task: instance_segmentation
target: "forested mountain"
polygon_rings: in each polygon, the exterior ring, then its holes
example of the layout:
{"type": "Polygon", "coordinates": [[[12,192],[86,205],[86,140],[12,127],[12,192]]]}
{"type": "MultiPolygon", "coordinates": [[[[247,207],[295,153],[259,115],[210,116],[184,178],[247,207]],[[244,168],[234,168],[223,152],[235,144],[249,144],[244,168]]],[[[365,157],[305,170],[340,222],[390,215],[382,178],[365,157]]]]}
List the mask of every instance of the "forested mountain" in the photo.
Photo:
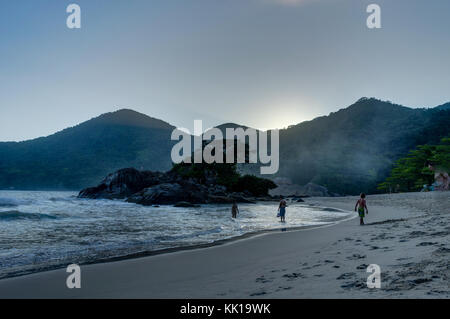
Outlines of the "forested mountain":
{"type": "Polygon", "coordinates": [[[170,139],[173,127],[167,123],[130,110],[121,110],[116,112],[104,114],[74,127],[68,128],[50,136],[22,142],[16,142],[0,143],[0,188],[5,189],[13,187],[17,189],[80,189],[87,186],[95,185],[106,175],[118,169],[126,167],[135,167],[139,169],[160,170],[167,170],[171,168],[170,153],[173,143],[170,139]]]}
{"type": "Polygon", "coordinates": [[[450,135],[450,110],[443,106],[436,109],[413,109],[375,99],[362,98],[354,104],[329,115],[296,125],[280,132],[280,167],[279,176],[290,177],[292,181],[301,185],[310,182],[325,186],[333,192],[344,194],[356,194],[360,192],[376,192],[377,184],[385,180],[395,161],[420,144],[437,143],[444,137],[450,135]]]}
{"type": "MultiPolygon", "coordinates": [[[[439,143],[442,138],[450,135],[450,103],[431,109],[414,109],[375,99],[362,98],[347,108],[288,128],[280,131],[280,170],[276,176],[289,178],[295,183],[302,185],[310,182],[325,186],[332,192],[342,194],[356,194],[362,191],[370,193],[377,191],[377,185],[385,180],[396,161],[418,145],[439,143]]],[[[174,127],[167,123],[130,110],[122,110],[105,114],[76,126],[47,137],[18,143],[0,143],[0,189],[79,189],[98,184],[105,175],[122,168],[133,167],[140,169],[166,171],[172,167],[170,155],[174,142],[169,139],[174,127]]],[[[224,124],[218,127],[222,130],[227,127],[235,128],[237,124],[224,124]]],[[[254,165],[250,165],[252,174],[258,172],[254,165]]]]}

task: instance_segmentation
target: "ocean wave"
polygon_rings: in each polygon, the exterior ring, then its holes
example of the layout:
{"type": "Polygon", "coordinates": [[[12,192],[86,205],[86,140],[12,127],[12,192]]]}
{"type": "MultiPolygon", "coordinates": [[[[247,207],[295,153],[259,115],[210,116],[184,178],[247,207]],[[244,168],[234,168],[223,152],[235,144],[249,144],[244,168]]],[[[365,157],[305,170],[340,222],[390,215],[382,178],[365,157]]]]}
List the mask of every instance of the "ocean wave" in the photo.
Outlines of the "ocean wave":
{"type": "Polygon", "coordinates": [[[56,217],[55,216],[39,213],[26,213],[14,210],[12,211],[8,211],[0,212],[0,220],[32,220],[51,219],[56,219],[56,217]]]}
{"type": "Polygon", "coordinates": [[[0,198],[0,207],[15,207],[19,206],[21,202],[19,200],[12,198],[0,198]]]}
{"type": "Polygon", "coordinates": [[[54,202],[70,202],[77,199],[77,197],[75,196],[71,196],[67,197],[51,197],[47,200],[54,202]]]}

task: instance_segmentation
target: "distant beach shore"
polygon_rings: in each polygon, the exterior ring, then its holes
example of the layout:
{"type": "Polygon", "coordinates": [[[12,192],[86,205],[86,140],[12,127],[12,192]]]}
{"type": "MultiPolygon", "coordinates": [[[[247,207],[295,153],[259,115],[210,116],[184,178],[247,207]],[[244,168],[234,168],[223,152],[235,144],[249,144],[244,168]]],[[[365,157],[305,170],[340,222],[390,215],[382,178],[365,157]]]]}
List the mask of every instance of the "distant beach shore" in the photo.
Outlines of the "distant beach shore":
{"type": "MultiPolygon", "coordinates": [[[[65,283],[68,275],[64,268],[25,276],[0,280],[0,298],[428,298],[450,298],[449,278],[450,228],[448,221],[450,202],[450,192],[431,192],[367,196],[369,214],[366,219],[367,226],[360,226],[355,218],[332,226],[288,231],[274,231],[223,243],[218,246],[206,247],[139,258],[82,266],[82,289],[67,289],[65,283]],[[378,264],[381,269],[381,289],[369,289],[365,283],[369,275],[366,271],[369,264],[378,264]]],[[[352,211],[357,197],[336,198],[308,198],[306,203],[352,211]]]]}

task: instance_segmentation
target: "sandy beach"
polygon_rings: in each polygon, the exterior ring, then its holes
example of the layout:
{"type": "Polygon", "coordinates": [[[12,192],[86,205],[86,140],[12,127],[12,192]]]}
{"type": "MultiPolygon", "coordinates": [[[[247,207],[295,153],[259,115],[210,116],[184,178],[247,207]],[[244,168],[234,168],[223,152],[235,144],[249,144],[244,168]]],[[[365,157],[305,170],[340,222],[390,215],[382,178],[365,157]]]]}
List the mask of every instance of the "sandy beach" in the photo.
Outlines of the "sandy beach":
{"type": "MultiPolygon", "coordinates": [[[[369,212],[365,226],[359,226],[359,220],[355,218],[335,225],[312,229],[268,233],[212,247],[171,253],[108,263],[81,266],[81,289],[67,289],[66,284],[67,273],[65,269],[54,270],[0,281],[0,298],[450,298],[450,226],[449,222],[450,192],[433,192],[367,196],[369,212]],[[368,289],[366,283],[369,274],[365,271],[370,263],[381,266],[381,289],[368,289]]],[[[336,198],[309,198],[306,203],[353,211],[357,197],[336,198]]]]}

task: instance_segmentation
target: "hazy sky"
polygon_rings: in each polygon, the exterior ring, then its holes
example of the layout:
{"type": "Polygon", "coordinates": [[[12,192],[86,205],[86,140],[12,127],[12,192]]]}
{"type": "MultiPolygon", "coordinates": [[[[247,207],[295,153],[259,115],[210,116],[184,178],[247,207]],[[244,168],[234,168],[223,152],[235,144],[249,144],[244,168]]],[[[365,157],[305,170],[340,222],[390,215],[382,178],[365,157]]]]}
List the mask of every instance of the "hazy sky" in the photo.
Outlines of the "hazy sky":
{"type": "Polygon", "coordinates": [[[0,141],[21,140],[47,135],[104,113],[122,108],[131,108],[178,126],[192,128],[194,119],[203,119],[208,126],[229,122],[235,122],[259,128],[280,128],[332,112],[349,105],[363,96],[374,97],[413,107],[434,106],[450,101],[450,1],[446,0],[119,0],[22,0],[0,2],[0,141]],[[371,3],[380,4],[382,11],[382,29],[372,31],[366,27],[366,6],[371,3]],[[66,6],[74,2],[82,8],[82,27],[79,31],[66,28],[66,6]]]}

